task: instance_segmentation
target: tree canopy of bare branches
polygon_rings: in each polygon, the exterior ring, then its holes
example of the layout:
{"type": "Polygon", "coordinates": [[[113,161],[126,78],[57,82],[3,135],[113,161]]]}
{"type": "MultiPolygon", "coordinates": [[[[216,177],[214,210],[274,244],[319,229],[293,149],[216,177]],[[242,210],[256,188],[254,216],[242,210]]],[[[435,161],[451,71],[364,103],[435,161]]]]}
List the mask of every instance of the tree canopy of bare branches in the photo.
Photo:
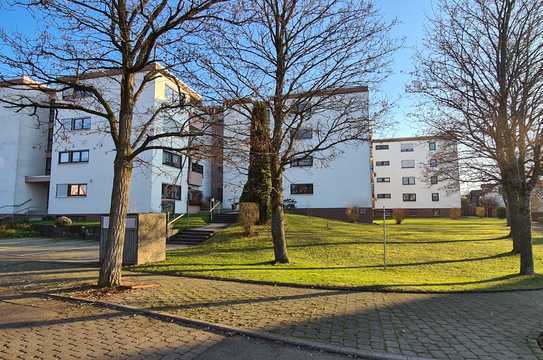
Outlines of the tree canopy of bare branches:
{"type": "Polygon", "coordinates": [[[503,187],[510,214],[514,250],[521,253],[520,274],[530,274],[534,272],[532,255],[531,230],[530,195],[542,174],[543,116],[543,2],[539,0],[441,0],[434,16],[431,29],[425,40],[425,48],[418,57],[418,65],[411,88],[413,92],[423,95],[427,123],[435,132],[445,135],[458,142],[460,160],[470,172],[467,180],[479,180],[499,182],[503,187]]]}
{"type": "Polygon", "coordinates": [[[191,150],[190,139],[204,132],[201,125],[196,132],[189,124],[191,116],[198,115],[200,97],[172,74],[177,69],[186,68],[188,57],[184,50],[200,32],[204,31],[208,22],[222,21],[221,8],[228,0],[151,0],[147,1],[133,0],[58,0],[38,1],[12,1],[11,6],[22,7],[32,14],[41,28],[40,32],[31,37],[16,33],[1,32],[0,38],[3,49],[0,58],[3,86],[10,86],[10,78],[28,76],[52,93],[64,94],[68,91],[86,95],[82,101],[73,101],[57,96],[55,102],[43,103],[24,95],[14,99],[2,99],[3,105],[17,109],[43,107],[52,107],[58,111],[73,110],[104,119],[116,150],[108,237],[105,260],[102,264],[98,285],[103,286],[115,286],[121,284],[121,267],[128,199],[134,160],[146,150],[163,149],[184,153],[191,150]],[[173,84],[175,96],[155,107],[142,110],[137,102],[158,77],[165,77],[173,84]],[[172,142],[170,138],[184,138],[188,141],[172,142]],[[170,56],[173,48],[177,48],[176,53],[184,56],[170,56]]]}
{"type": "Polygon", "coordinates": [[[367,86],[375,86],[388,75],[390,56],[397,47],[388,35],[394,24],[383,21],[371,0],[243,0],[242,7],[250,16],[251,21],[240,27],[223,27],[206,38],[212,53],[199,54],[199,62],[210,74],[201,78],[203,84],[215,92],[210,96],[225,101],[227,111],[237,111],[242,117],[244,125],[250,123],[251,108],[256,101],[265,103],[271,115],[270,155],[272,178],[272,234],[276,262],[288,263],[284,226],[282,178],[285,166],[294,160],[318,154],[322,158],[333,157],[337,144],[367,140],[371,129],[368,113],[367,86]],[[315,134],[315,141],[305,142],[296,141],[298,134],[309,126],[315,134]],[[341,90],[349,89],[362,95],[357,97],[341,90]],[[329,112],[319,117],[325,110],[329,112]]]}

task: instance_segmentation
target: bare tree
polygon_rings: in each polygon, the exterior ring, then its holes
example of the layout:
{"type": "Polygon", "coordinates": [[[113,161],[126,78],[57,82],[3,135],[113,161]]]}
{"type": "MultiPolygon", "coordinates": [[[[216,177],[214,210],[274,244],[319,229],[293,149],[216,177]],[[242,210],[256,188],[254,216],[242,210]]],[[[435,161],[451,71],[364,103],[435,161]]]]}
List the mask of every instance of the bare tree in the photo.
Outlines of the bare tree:
{"type": "Polygon", "coordinates": [[[368,96],[352,96],[345,89],[367,93],[367,87],[375,85],[389,74],[388,63],[396,45],[387,37],[393,24],[383,21],[371,0],[243,0],[242,5],[253,21],[240,28],[223,28],[208,40],[213,50],[212,56],[206,53],[200,59],[215,81],[206,83],[207,76],[201,78],[204,84],[215,91],[212,95],[226,101],[227,111],[236,111],[245,118],[244,123],[249,124],[252,105],[257,101],[266,103],[271,115],[270,157],[272,178],[272,235],[276,263],[289,262],[285,237],[283,203],[283,172],[287,164],[316,154],[326,160],[334,156],[334,148],[341,143],[369,139],[368,96]],[[317,140],[307,143],[296,141],[310,126],[317,140]],[[330,111],[325,119],[317,120],[324,111],[330,111]]]}
{"type": "Polygon", "coordinates": [[[411,90],[424,96],[429,101],[422,106],[431,107],[426,121],[433,130],[458,142],[460,160],[478,182],[482,179],[497,182],[503,187],[510,216],[512,235],[516,250],[520,252],[520,274],[530,274],[534,273],[531,232],[530,195],[542,173],[543,120],[543,2],[539,0],[442,0],[439,4],[440,11],[434,17],[431,30],[425,40],[425,49],[418,57],[418,64],[411,90]]]}
{"type": "Polygon", "coordinates": [[[105,119],[107,127],[103,130],[110,134],[115,147],[115,155],[109,228],[105,259],[101,266],[98,286],[108,287],[120,285],[123,247],[129,192],[134,162],[145,150],[164,149],[187,154],[192,148],[190,141],[172,142],[167,139],[176,138],[190,139],[203,133],[201,125],[197,130],[190,126],[190,118],[202,114],[197,105],[201,99],[172,74],[176,68],[186,67],[188,56],[182,51],[198,33],[204,31],[207,22],[219,20],[220,4],[227,0],[152,0],[148,1],[132,0],[91,0],[87,1],[67,0],[33,1],[15,1],[12,6],[20,6],[35,16],[36,23],[41,25],[42,31],[33,38],[14,33],[1,33],[4,50],[0,56],[0,63],[5,74],[2,80],[9,82],[9,76],[28,76],[47,87],[47,91],[58,94],[70,92],[84,99],[72,102],[61,96],[53,103],[40,103],[30,96],[22,96],[16,99],[2,99],[5,105],[20,109],[26,108],[53,107],[58,110],[74,110],[105,119]],[[173,85],[173,96],[161,105],[142,111],[137,102],[158,77],[166,77],[173,85]],[[105,79],[106,88],[90,80],[95,78],[105,79]],[[185,54],[175,58],[169,55],[173,47],[178,47],[177,54],[185,54]]]}

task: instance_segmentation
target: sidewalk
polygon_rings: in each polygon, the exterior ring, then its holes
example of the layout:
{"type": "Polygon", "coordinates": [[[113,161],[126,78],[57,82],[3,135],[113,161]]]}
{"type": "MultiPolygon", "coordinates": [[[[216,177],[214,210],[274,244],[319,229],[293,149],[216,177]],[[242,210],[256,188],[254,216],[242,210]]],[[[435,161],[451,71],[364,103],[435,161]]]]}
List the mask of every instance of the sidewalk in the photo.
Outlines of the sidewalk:
{"type": "MultiPolygon", "coordinates": [[[[543,295],[542,291],[486,294],[451,294],[435,295],[425,294],[357,293],[290,288],[166,276],[129,273],[125,279],[129,281],[159,284],[157,288],[133,290],[103,297],[99,300],[198,320],[327,344],[374,353],[441,359],[532,359],[543,358],[535,342],[539,330],[543,328],[543,295]]],[[[85,297],[88,293],[75,292],[70,295],[85,297]]]]}

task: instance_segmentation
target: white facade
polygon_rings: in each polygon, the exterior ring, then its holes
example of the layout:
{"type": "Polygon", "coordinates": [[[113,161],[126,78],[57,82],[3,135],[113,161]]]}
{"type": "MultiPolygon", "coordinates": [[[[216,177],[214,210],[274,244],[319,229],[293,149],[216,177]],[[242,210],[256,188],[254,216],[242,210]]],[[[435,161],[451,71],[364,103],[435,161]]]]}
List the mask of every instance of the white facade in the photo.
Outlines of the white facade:
{"type": "Polygon", "coordinates": [[[404,138],[377,140],[373,141],[374,184],[375,202],[375,209],[392,209],[396,208],[411,209],[428,209],[427,216],[436,215],[440,212],[431,213],[432,209],[441,209],[460,208],[460,188],[458,182],[445,181],[437,176],[431,174],[431,168],[438,166],[436,157],[440,150],[454,145],[446,141],[438,138],[424,137],[414,137],[412,138],[404,138]]]}
{"type": "MultiPolygon", "coordinates": [[[[23,213],[45,214],[47,210],[48,177],[46,175],[47,140],[49,110],[38,110],[34,116],[32,109],[17,112],[0,103],[0,122],[2,130],[0,134],[0,214],[16,214],[23,213]]],[[[20,79],[21,87],[16,89],[0,87],[0,97],[15,100],[17,96],[22,94],[34,96],[44,101],[48,101],[48,95],[32,89],[32,82],[28,79],[20,79]]]]}
{"type": "MultiPolygon", "coordinates": [[[[70,214],[104,214],[109,212],[113,175],[113,165],[115,157],[115,149],[112,138],[109,134],[107,120],[96,116],[90,116],[84,113],[70,110],[59,110],[58,118],[61,119],[55,125],[55,133],[59,134],[55,139],[53,147],[49,204],[49,213],[53,215],[70,214]],[[60,159],[60,153],[70,152],[88,151],[88,161],[63,163],[60,159]],[[85,196],[66,196],[65,185],[71,186],[79,184],[85,185],[85,196]],[[90,123],[90,127],[77,124],[74,129],[74,121],[79,122],[81,118],[90,123]]],[[[169,204],[175,204],[175,213],[183,213],[187,211],[187,200],[188,186],[187,182],[188,162],[184,161],[183,169],[163,164],[163,149],[144,151],[135,161],[129,198],[129,213],[148,212],[161,212],[163,199],[162,192],[163,184],[180,186],[181,194],[179,199],[169,199],[169,204]]],[[[147,84],[136,105],[133,127],[137,130],[161,102],[167,100],[166,84],[171,81],[162,76],[147,84]]],[[[112,102],[119,97],[118,79],[105,77],[88,80],[101,89],[104,96],[112,102]]],[[[159,119],[153,126],[160,129],[168,126],[166,121],[159,119]]],[[[143,71],[137,75],[136,82],[140,82],[144,75],[143,71]]],[[[181,142],[186,140],[176,139],[171,141],[181,142]]],[[[85,101],[84,97],[75,101],[85,101]]],[[[172,82],[171,87],[176,88],[172,82]]]]}
{"type": "MultiPolygon", "coordinates": [[[[371,162],[371,147],[369,139],[343,143],[335,146],[330,150],[314,153],[311,158],[304,166],[286,165],[283,180],[283,198],[295,200],[296,208],[303,209],[339,209],[335,214],[344,213],[344,208],[357,207],[367,209],[372,209],[371,162]],[[308,185],[312,187],[312,194],[301,194],[296,191],[297,185],[303,186],[308,185]]],[[[249,149],[249,125],[247,120],[248,116],[240,114],[243,110],[236,109],[226,112],[224,117],[225,139],[236,139],[231,145],[225,140],[225,157],[223,177],[223,202],[225,208],[235,208],[238,203],[242,190],[247,178],[248,157],[249,149]]],[[[311,130],[310,138],[296,140],[296,150],[301,150],[313,147],[318,140],[318,124],[335,118],[333,110],[326,110],[313,113],[310,119],[306,120],[304,127],[311,130]]],[[[367,104],[367,90],[346,95],[362,97],[367,104]]]]}
{"type": "MultiPolygon", "coordinates": [[[[0,122],[4,130],[0,135],[0,214],[26,214],[33,213],[57,215],[101,215],[109,212],[113,175],[113,166],[115,155],[115,147],[109,132],[109,125],[104,118],[73,110],[57,110],[57,115],[50,118],[50,109],[38,109],[37,114],[31,115],[32,111],[15,112],[1,104],[0,109],[0,122]]],[[[144,212],[160,212],[166,208],[177,213],[188,212],[189,177],[191,164],[187,157],[168,158],[161,149],[144,151],[135,160],[129,199],[129,213],[144,212]],[[163,185],[174,186],[175,191],[163,191],[163,185]]],[[[146,85],[136,105],[133,122],[134,136],[151,114],[165,101],[170,101],[173,90],[179,87],[167,76],[159,76],[146,85]]],[[[107,76],[97,75],[82,79],[98,88],[102,95],[113,107],[114,113],[119,95],[119,75],[111,74],[107,76]]],[[[147,131],[151,133],[176,130],[181,126],[189,126],[187,113],[177,113],[157,118],[147,131]]],[[[207,177],[210,172],[208,160],[202,160],[204,176],[198,175],[196,183],[190,184],[190,188],[209,196],[210,191],[202,188],[212,183],[207,177]]],[[[168,138],[160,144],[174,148],[184,147],[188,140],[184,138],[168,138]]],[[[62,100],[86,103],[91,106],[92,97],[81,94],[75,97],[69,97],[74,93],[66,93],[62,100]]],[[[38,90],[29,92],[27,88],[25,94],[45,103],[50,100],[50,93],[38,90]]],[[[7,97],[17,95],[17,90],[0,87],[0,96],[7,97]]],[[[145,72],[136,75],[136,87],[141,83],[145,72]]],[[[27,85],[38,86],[29,79],[23,79],[27,85]]],[[[190,93],[197,98],[198,94],[190,93]]]]}

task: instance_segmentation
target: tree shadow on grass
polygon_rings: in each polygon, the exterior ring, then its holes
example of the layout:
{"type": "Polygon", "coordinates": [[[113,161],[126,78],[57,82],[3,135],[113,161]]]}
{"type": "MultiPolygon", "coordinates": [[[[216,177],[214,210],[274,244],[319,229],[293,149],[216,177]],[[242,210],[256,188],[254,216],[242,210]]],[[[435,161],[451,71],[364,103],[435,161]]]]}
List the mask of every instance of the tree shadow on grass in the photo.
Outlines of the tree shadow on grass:
{"type": "MultiPolygon", "coordinates": [[[[209,263],[184,263],[176,265],[177,264],[153,264],[148,266],[154,269],[159,268],[169,268],[178,266],[182,267],[187,266],[214,266],[218,268],[190,269],[171,270],[184,273],[199,272],[240,271],[238,270],[248,271],[258,271],[267,270],[280,271],[303,270],[337,270],[352,269],[375,268],[382,268],[382,265],[341,266],[319,267],[304,267],[282,266],[247,268],[249,267],[225,268],[232,266],[252,266],[272,264],[274,262],[266,261],[267,262],[251,263],[221,264],[209,263]]],[[[488,256],[473,258],[429,261],[425,262],[417,262],[405,263],[389,264],[388,267],[408,267],[426,265],[432,265],[454,263],[458,263],[496,259],[512,256],[514,256],[509,252],[488,256]]],[[[141,268],[145,271],[145,266],[141,268]]]]}

